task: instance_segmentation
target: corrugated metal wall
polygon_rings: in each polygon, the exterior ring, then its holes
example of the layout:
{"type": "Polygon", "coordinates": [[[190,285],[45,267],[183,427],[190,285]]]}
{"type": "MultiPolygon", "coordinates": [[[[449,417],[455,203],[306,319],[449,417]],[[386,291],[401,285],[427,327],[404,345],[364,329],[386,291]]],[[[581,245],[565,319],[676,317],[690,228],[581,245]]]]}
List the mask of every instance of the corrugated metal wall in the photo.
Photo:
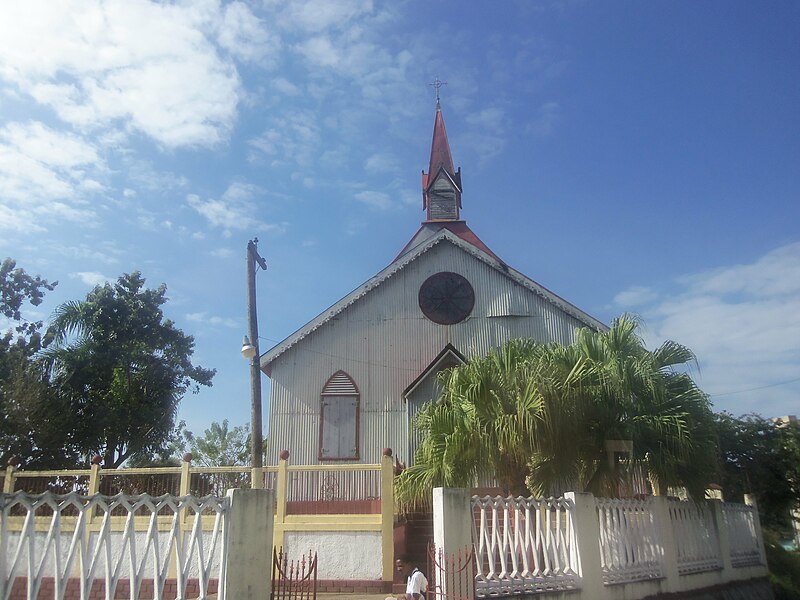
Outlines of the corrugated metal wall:
{"type": "Polygon", "coordinates": [[[449,243],[443,242],[436,245],[372,291],[278,357],[273,363],[268,440],[268,462],[275,463],[281,449],[289,449],[293,464],[318,464],[320,394],[326,382],[338,369],[349,373],[361,393],[360,436],[361,462],[378,463],[383,447],[391,447],[399,458],[409,464],[407,411],[402,392],[428,366],[447,344],[451,343],[466,356],[485,355],[489,349],[516,337],[530,337],[543,342],[570,343],[580,322],[486,264],[449,243]],[[426,278],[440,271],[456,272],[467,278],[475,289],[475,306],[471,315],[463,322],[448,326],[438,325],[425,318],[418,307],[418,288],[426,278]]]}

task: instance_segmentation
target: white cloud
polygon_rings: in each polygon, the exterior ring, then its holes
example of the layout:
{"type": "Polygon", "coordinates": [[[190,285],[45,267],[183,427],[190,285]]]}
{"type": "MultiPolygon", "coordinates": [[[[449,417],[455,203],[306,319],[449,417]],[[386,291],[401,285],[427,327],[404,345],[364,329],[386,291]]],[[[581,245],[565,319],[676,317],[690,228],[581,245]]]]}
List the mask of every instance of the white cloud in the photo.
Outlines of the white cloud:
{"type": "Polygon", "coordinates": [[[101,273],[93,271],[84,271],[78,272],[70,273],[70,277],[80,279],[85,284],[92,287],[102,285],[106,282],[112,280],[112,278],[106,276],[101,273]]]}
{"type": "Polygon", "coordinates": [[[221,46],[240,59],[252,62],[259,62],[263,67],[266,61],[272,62],[279,47],[279,41],[277,37],[268,33],[262,21],[256,17],[245,3],[236,1],[225,6],[223,16],[219,26],[218,40],[221,46]]]}
{"type": "Polygon", "coordinates": [[[395,172],[400,170],[399,162],[396,156],[388,153],[377,153],[369,156],[365,163],[364,169],[372,173],[380,173],[395,172]]]}
{"type": "Polygon", "coordinates": [[[340,27],[349,23],[358,17],[371,13],[373,9],[373,0],[338,0],[334,2],[327,0],[294,0],[288,4],[283,20],[284,24],[291,27],[298,27],[310,32],[318,32],[331,28],[340,27]]]}
{"type": "Polygon", "coordinates": [[[502,109],[495,107],[488,107],[477,112],[467,115],[466,120],[469,124],[492,130],[501,130],[504,126],[505,118],[505,114],[502,109]]]}
{"type": "Polygon", "coordinates": [[[703,389],[711,395],[716,410],[728,410],[736,414],[755,411],[770,417],[797,412],[797,402],[800,397],[800,382],[782,385],[800,377],[800,243],[793,243],[778,248],[753,262],[690,275],[678,281],[679,291],[669,296],[662,294],[661,299],[641,310],[648,330],[647,339],[651,346],[669,338],[688,346],[697,354],[700,369],[698,381],[703,389]]]}
{"type": "Polygon", "coordinates": [[[272,158],[272,166],[285,165],[308,167],[312,166],[320,151],[320,129],[316,122],[316,115],[309,111],[294,111],[289,115],[285,115],[279,119],[275,119],[271,127],[266,130],[258,137],[252,139],[247,143],[259,154],[272,158]]]}
{"type": "Polygon", "coordinates": [[[209,316],[207,312],[199,312],[195,313],[190,313],[186,315],[187,320],[205,325],[220,326],[233,329],[241,327],[238,321],[234,319],[216,316],[209,316]]]}
{"type": "Polygon", "coordinates": [[[282,77],[277,77],[279,78],[274,79],[272,83],[274,88],[281,93],[290,96],[296,96],[300,94],[300,89],[294,84],[288,80],[282,77]]]}
{"type": "Polygon", "coordinates": [[[194,194],[187,195],[187,204],[194,209],[206,219],[212,227],[222,229],[225,236],[230,236],[233,230],[253,230],[282,231],[287,224],[269,224],[262,221],[258,216],[258,207],[255,201],[255,197],[263,195],[263,190],[255,185],[239,182],[233,182],[219,199],[203,199],[194,194]]]}
{"type": "Polygon", "coordinates": [[[383,192],[365,190],[354,195],[355,199],[373,208],[380,210],[388,210],[392,205],[389,195],[383,192]]]}
{"type": "Polygon", "coordinates": [[[114,126],[147,134],[165,147],[210,146],[227,139],[234,122],[243,87],[234,63],[224,52],[241,59],[262,60],[277,46],[260,21],[240,1],[224,5],[219,2],[162,4],[143,0],[77,0],[54,3],[45,0],[5,3],[0,24],[0,78],[16,85],[20,91],[54,110],[62,120],[84,129],[114,126]]]}
{"type": "Polygon", "coordinates": [[[210,255],[217,258],[221,258],[225,259],[235,257],[235,252],[229,248],[218,248],[210,251],[210,255]]]}
{"type": "Polygon", "coordinates": [[[643,286],[633,286],[615,295],[613,300],[613,304],[619,307],[627,309],[643,305],[651,302],[657,298],[657,293],[650,288],[643,286]]]}
{"type": "Polygon", "coordinates": [[[102,190],[104,186],[96,179],[104,176],[105,167],[93,145],[77,136],[53,130],[39,122],[21,123],[13,122],[0,129],[0,213],[3,217],[0,221],[0,229],[12,230],[28,233],[45,230],[48,223],[57,219],[82,222],[86,226],[94,223],[94,212],[82,203],[82,198],[102,190]]]}
{"type": "Polygon", "coordinates": [[[123,252],[112,242],[101,242],[93,245],[83,244],[64,246],[58,247],[58,252],[63,255],[72,259],[77,259],[83,261],[87,259],[109,265],[117,264],[119,262],[118,258],[123,252]]]}

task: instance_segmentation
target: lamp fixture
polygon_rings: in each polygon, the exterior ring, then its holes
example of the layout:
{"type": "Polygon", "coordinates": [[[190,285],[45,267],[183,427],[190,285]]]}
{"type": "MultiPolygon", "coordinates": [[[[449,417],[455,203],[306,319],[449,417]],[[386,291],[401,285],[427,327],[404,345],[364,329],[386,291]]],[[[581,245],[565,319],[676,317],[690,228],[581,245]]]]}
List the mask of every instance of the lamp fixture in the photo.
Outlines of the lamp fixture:
{"type": "Polygon", "coordinates": [[[251,342],[248,336],[244,335],[241,351],[242,356],[246,359],[252,359],[256,354],[256,348],[251,342]]]}

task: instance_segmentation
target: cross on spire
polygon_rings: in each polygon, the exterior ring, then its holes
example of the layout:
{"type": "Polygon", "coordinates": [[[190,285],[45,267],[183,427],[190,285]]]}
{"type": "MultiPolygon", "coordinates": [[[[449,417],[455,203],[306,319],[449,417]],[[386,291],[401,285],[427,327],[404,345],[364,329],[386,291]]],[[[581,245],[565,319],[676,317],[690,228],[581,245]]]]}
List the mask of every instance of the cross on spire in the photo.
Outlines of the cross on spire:
{"type": "Polygon", "coordinates": [[[434,88],[436,93],[437,107],[439,106],[440,96],[440,89],[443,85],[447,85],[447,81],[441,81],[437,75],[432,83],[427,84],[434,88]]]}

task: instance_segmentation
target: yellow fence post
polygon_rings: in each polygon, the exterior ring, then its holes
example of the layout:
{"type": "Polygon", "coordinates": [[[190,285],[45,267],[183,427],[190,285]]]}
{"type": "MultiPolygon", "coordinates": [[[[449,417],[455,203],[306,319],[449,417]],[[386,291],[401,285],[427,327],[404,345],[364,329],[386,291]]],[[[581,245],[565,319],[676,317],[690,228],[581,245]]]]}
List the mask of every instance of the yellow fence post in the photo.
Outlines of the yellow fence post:
{"type": "Polygon", "coordinates": [[[381,526],[382,548],[382,579],[391,583],[393,579],[394,565],[394,541],[393,537],[394,529],[394,467],[392,459],[392,449],[384,448],[381,461],[381,526]]]}
{"type": "MultiPolygon", "coordinates": [[[[190,494],[191,470],[191,461],[193,456],[189,451],[182,456],[181,473],[179,487],[179,496],[183,497],[190,494]]],[[[186,529],[186,523],[188,519],[188,510],[184,508],[180,519],[180,526],[181,534],[183,534],[186,529]]]]}
{"type": "Polygon", "coordinates": [[[4,493],[10,494],[14,492],[15,483],[14,485],[15,473],[19,464],[19,460],[15,455],[9,458],[5,473],[3,489],[4,493]]]}
{"type": "MultiPolygon", "coordinates": [[[[87,493],[88,496],[99,494],[101,474],[100,474],[102,458],[100,455],[94,455],[91,460],[89,483],[87,493]]],[[[94,508],[87,512],[86,523],[86,531],[88,536],[89,527],[94,520],[95,514],[94,508]]]]}
{"type": "Polygon", "coordinates": [[[288,479],[288,468],[289,450],[282,450],[280,454],[277,473],[276,508],[276,514],[274,527],[273,546],[278,547],[282,547],[284,542],[284,533],[286,518],[287,501],[288,479]]]}

